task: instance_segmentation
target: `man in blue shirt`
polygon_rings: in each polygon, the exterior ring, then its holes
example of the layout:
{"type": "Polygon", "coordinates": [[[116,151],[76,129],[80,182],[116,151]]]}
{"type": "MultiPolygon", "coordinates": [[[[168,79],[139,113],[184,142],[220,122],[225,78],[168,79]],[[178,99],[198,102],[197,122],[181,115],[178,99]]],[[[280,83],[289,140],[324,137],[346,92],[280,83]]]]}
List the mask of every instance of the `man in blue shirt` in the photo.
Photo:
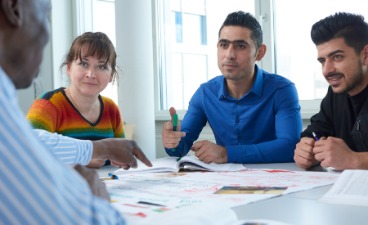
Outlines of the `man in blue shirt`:
{"type": "MultiPolygon", "coordinates": [[[[262,31],[259,23],[251,14],[238,11],[228,15],[219,31],[218,50],[218,65],[222,75],[216,77],[201,85],[191,98],[187,112],[176,132],[170,122],[164,124],[162,132],[162,142],[168,155],[173,156],[183,156],[192,150],[199,159],[207,163],[213,162],[218,163],[265,163],[292,162],[295,146],[298,141],[302,126],[298,96],[295,86],[292,82],[281,76],[264,71],[254,63],[262,59],[266,52],[266,47],[263,43],[262,31]],[[216,140],[216,144],[206,140],[195,142],[207,122],[212,129],[216,140]]],[[[170,108],[170,115],[175,114],[175,108],[170,108]]]]}

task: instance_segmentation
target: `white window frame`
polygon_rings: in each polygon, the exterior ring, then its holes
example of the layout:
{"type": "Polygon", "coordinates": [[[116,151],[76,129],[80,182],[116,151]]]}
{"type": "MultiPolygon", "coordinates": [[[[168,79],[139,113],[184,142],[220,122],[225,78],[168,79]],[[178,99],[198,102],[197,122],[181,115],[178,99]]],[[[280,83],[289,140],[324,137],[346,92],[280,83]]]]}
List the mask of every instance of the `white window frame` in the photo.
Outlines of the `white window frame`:
{"type": "MultiPolygon", "coordinates": [[[[267,46],[267,53],[261,62],[258,63],[261,68],[272,73],[275,73],[275,55],[273,39],[273,18],[272,9],[274,0],[255,0],[255,15],[258,19],[262,27],[264,34],[264,42],[267,46]]],[[[162,91],[160,81],[160,77],[166,71],[160,65],[164,59],[160,54],[159,43],[160,35],[165,33],[163,25],[159,23],[161,15],[157,12],[164,10],[158,8],[162,4],[158,4],[159,1],[167,1],[165,0],[153,0],[153,15],[152,22],[156,35],[153,40],[155,45],[154,50],[155,74],[155,81],[154,85],[156,102],[155,103],[155,120],[166,120],[169,118],[167,110],[161,110],[161,98],[160,91],[162,91]]],[[[74,3],[75,10],[74,17],[75,25],[73,33],[77,35],[87,30],[92,30],[92,0],[75,0],[74,3]]],[[[320,104],[321,100],[300,100],[302,119],[308,119],[313,115],[319,111],[320,104]]],[[[178,110],[179,116],[182,119],[186,111],[186,110],[178,110]]]]}
{"type": "MultiPolygon", "coordinates": [[[[273,39],[274,35],[273,28],[273,11],[272,13],[273,5],[273,0],[255,0],[255,16],[261,24],[264,34],[264,42],[267,46],[267,53],[263,59],[258,64],[261,68],[271,73],[275,73],[275,52],[273,39]]],[[[164,31],[164,27],[159,23],[161,15],[157,13],[164,9],[157,9],[162,4],[158,4],[157,1],[163,1],[161,0],[156,0],[155,3],[153,23],[155,24],[157,32],[156,31],[157,36],[155,42],[156,46],[156,57],[155,61],[157,65],[156,71],[156,75],[155,90],[157,103],[155,104],[156,108],[156,120],[168,120],[168,114],[167,110],[161,110],[161,105],[162,105],[160,93],[162,89],[160,82],[160,77],[162,73],[165,73],[165,70],[160,64],[164,59],[162,55],[160,55],[160,47],[159,43],[160,35],[165,33],[164,31]]],[[[300,100],[301,111],[301,115],[303,119],[308,119],[319,111],[321,100],[318,99],[314,100],[300,100]]],[[[187,110],[178,110],[179,117],[183,118],[187,110]]]]}
{"type": "MultiPolygon", "coordinates": [[[[276,73],[275,58],[275,46],[273,41],[274,39],[274,26],[273,13],[272,8],[273,10],[273,4],[274,0],[255,0],[256,16],[262,27],[264,43],[266,44],[267,48],[267,52],[266,54],[260,63],[261,68],[272,73],[276,73]]],[[[321,99],[316,99],[314,100],[300,100],[299,103],[301,107],[301,113],[302,119],[308,119],[315,114],[319,112],[320,108],[321,99]]]]}

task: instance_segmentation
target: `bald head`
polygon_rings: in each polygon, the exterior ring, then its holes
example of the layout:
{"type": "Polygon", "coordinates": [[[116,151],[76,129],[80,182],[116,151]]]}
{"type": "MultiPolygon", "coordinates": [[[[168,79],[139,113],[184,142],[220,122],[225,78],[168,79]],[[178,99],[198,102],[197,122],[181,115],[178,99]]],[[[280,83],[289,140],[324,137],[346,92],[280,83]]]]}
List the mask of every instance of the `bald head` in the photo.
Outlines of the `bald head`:
{"type": "Polygon", "coordinates": [[[50,0],[0,0],[0,65],[12,81],[17,89],[28,88],[38,73],[40,65],[42,61],[43,50],[49,39],[49,16],[51,9],[51,5],[50,0]]]}

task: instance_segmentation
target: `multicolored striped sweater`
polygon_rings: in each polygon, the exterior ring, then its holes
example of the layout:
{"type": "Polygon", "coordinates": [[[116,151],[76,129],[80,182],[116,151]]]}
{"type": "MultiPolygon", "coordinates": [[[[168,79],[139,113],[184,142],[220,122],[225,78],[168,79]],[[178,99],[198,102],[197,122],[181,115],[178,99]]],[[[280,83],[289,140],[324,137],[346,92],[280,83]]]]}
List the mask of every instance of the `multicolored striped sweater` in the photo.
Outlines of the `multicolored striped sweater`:
{"type": "Polygon", "coordinates": [[[59,88],[52,91],[46,92],[34,101],[27,115],[27,118],[31,123],[34,128],[43,129],[51,132],[55,132],[67,136],[79,139],[88,140],[98,140],[106,138],[119,137],[125,137],[123,127],[123,123],[118,106],[109,98],[100,95],[99,99],[101,103],[101,110],[100,115],[95,123],[88,122],[73,105],[65,93],[65,88],[59,88]]]}

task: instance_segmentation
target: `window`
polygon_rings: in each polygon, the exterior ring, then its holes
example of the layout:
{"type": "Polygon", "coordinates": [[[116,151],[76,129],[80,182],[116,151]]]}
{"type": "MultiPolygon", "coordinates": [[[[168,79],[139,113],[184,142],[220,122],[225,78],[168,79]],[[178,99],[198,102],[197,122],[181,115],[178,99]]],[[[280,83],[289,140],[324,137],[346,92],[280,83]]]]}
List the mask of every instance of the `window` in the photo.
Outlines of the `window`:
{"type": "Polygon", "coordinates": [[[258,18],[264,32],[264,41],[267,46],[267,52],[265,58],[258,64],[267,71],[279,74],[289,79],[295,83],[299,94],[303,117],[308,118],[319,110],[320,99],[325,96],[328,85],[322,76],[320,64],[316,60],[316,48],[310,39],[310,31],[312,24],[325,17],[338,11],[347,11],[368,16],[362,0],[352,0],[348,2],[341,0],[330,0],[320,1],[316,0],[306,1],[285,0],[281,1],[263,0],[229,0],[225,2],[220,0],[168,0],[159,2],[158,23],[167,25],[161,28],[158,47],[161,59],[159,78],[160,105],[159,110],[166,110],[172,106],[185,111],[191,96],[200,84],[220,74],[217,65],[217,50],[216,46],[218,35],[218,31],[227,14],[233,11],[241,10],[252,13],[258,18]],[[173,16],[167,16],[168,12],[173,16]]]}
{"type": "Polygon", "coordinates": [[[241,10],[248,11],[254,14],[254,0],[228,0],[225,5],[223,0],[169,0],[167,1],[158,1],[160,12],[158,12],[158,23],[170,25],[165,27],[161,27],[159,42],[159,56],[162,62],[161,66],[160,81],[160,110],[166,110],[173,105],[179,110],[185,110],[191,97],[200,84],[220,74],[220,72],[217,66],[216,46],[218,38],[218,30],[227,14],[232,11],[241,10]]]}
{"type": "MultiPolygon", "coordinates": [[[[220,74],[217,64],[217,47],[218,31],[227,14],[234,11],[241,10],[252,13],[259,21],[262,26],[264,34],[264,41],[267,46],[266,56],[259,63],[260,67],[270,72],[276,73],[288,78],[295,83],[298,90],[303,117],[308,118],[319,110],[320,99],[324,97],[328,86],[322,75],[320,66],[316,59],[316,49],[310,38],[310,31],[312,24],[325,17],[338,11],[347,11],[364,15],[368,20],[368,14],[363,6],[364,0],[326,0],[322,1],[314,0],[304,1],[286,0],[280,1],[266,0],[155,0],[155,29],[154,34],[157,38],[157,45],[155,49],[158,63],[156,90],[158,94],[157,105],[158,115],[162,111],[166,116],[168,107],[174,106],[185,114],[189,100],[200,84],[220,74]]],[[[115,44],[115,21],[114,0],[79,0],[80,20],[85,24],[79,29],[79,33],[89,30],[106,32],[115,44]]],[[[117,85],[110,85],[103,94],[110,96],[117,102],[117,85]]]]}
{"type": "MultiPolygon", "coordinates": [[[[92,0],[92,29],[94,32],[98,31],[103,32],[108,35],[114,46],[116,46],[115,23],[115,0],[92,0]]],[[[107,96],[111,98],[117,105],[118,101],[118,93],[117,88],[118,80],[116,80],[112,83],[109,83],[107,87],[102,91],[101,95],[107,96]]],[[[119,74],[119,69],[118,72],[119,74]]]]}
{"type": "Polygon", "coordinates": [[[311,109],[315,108],[315,113],[319,108],[319,101],[314,101],[317,99],[322,99],[326,93],[328,85],[323,76],[320,64],[317,60],[317,53],[316,48],[311,39],[310,34],[311,28],[314,23],[338,11],[343,11],[360,14],[364,16],[368,20],[368,14],[363,6],[365,1],[359,0],[352,0],[348,1],[342,0],[326,0],[322,1],[314,0],[302,1],[285,0],[281,1],[275,1],[274,10],[274,18],[275,54],[275,63],[277,72],[293,81],[296,85],[301,103],[302,109],[311,109]]]}
{"type": "MultiPolygon", "coordinates": [[[[110,39],[116,47],[115,22],[115,0],[80,0],[76,2],[78,10],[79,20],[77,20],[78,26],[77,35],[81,34],[88,31],[98,32],[104,32],[110,39]]],[[[117,104],[118,102],[117,80],[113,83],[109,83],[107,87],[103,90],[101,94],[110,98],[117,104]]]]}

